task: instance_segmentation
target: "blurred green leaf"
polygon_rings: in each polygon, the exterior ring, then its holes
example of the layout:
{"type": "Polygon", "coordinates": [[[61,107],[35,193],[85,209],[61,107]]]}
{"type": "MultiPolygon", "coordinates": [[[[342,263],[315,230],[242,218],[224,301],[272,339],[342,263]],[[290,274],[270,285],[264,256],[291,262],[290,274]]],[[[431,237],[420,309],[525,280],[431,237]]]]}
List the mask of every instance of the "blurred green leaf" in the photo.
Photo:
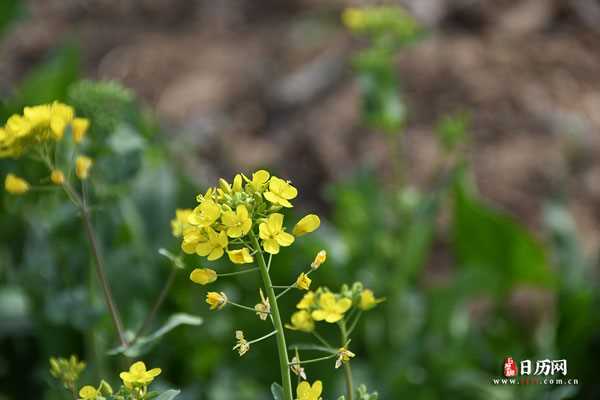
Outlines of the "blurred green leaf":
{"type": "Polygon", "coordinates": [[[185,269],[185,265],[184,264],[181,256],[177,256],[172,253],[164,248],[160,248],[158,251],[159,254],[170,260],[173,266],[179,269],[185,269]]]}
{"type": "Polygon", "coordinates": [[[156,398],[155,400],[171,400],[178,396],[180,394],[180,390],[171,389],[164,392],[157,397],[156,398]]]}
{"type": "Polygon", "coordinates": [[[5,286],[0,288],[0,321],[3,321],[0,325],[0,338],[4,335],[20,332],[31,324],[30,317],[30,306],[29,301],[24,290],[17,286],[5,286]]]}
{"type": "Polygon", "coordinates": [[[271,388],[271,392],[273,396],[274,400],[284,400],[284,393],[283,389],[281,385],[277,383],[272,383],[271,388]]]}

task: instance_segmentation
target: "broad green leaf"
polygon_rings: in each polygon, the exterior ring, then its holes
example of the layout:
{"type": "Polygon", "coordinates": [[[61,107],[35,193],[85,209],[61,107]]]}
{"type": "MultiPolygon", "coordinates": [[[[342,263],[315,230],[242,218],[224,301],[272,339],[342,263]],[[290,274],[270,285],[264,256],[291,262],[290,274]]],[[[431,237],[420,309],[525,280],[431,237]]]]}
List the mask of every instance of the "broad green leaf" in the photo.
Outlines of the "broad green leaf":
{"type": "Polygon", "coordinates": [[[122,354],[128,357],[134,358],[146,353],[153,347],[160,338],[180,325],[188,325],[197,326],[203,323],[202,318],[183,313],[179,313],[171,316],[164,325],[153,333],[139,338],[134,344],[127,347],[122,346],[109,350],[108,354],[111,355],[122,354]]]}
{"type": "Polygon", "coordinates": [[[157,397],[156,398],[155,400],[171,400],[178,396],[180,394],[180,390],[171,389],[164,392],[157,397]]]}
{"type": "Polygon", "coordinates": [[[271,388],[271,392],[273,396],[274,400],[283,400],[284,398],[284,393],[283,389],[281,385],[277,383],[272,383],[271,388]]]}

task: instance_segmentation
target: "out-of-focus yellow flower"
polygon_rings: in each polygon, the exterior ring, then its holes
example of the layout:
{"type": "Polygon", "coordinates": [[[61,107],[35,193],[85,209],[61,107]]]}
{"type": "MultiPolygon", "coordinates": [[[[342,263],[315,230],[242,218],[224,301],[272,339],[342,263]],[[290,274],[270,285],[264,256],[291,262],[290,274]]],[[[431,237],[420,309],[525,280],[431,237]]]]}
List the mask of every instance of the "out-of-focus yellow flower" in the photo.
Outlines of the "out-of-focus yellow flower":
{"type": "Polygon", "coordinates": [[[50,373],[53,377],[62,382],[64,386],[70,390],[74,391],[76,382],[87,365],[83,362],[79,361],[77,356],[71,355],[69,359],[63,358],[57,358],[51,357],[49,361],[50,363],[50,373]]]}
{"type": "Polygon", "coordinates": [[[5,128],[8,134],[16,138],[21,138],[27,136],[31,131],[32,127],[32,123],[26,118],[18,114],[14,114],[8,119],[6,123],[5,128]]]}
{"type": "Polygon", "coordinates": [[[233,263],[237,264],[241,264],[252,263],[254,260],[253,256],[250,254],[248,248],[243,248],[239,249],[227,251],[229,258],[233,263]]]}
{"type": "Polygon", "coordinates": [[[195,268],[190,274],[190,280],[198,284],[202,285],[206,285],[213,282],[217,280],[217,274],[214,270],[207,268],[195,268]]]}
{"type": "Polygon", "coordinates": [[[72,128],[73,139],[75,143],[80,143],[84,138],[86,134],[90,124],[89,120],[85,118],[74,118],[71,124],[72,128]]]}
{"type": "Polygon", "coordinates": [[[274,176],[270,178],[269,186],[269,190],[264,193],[264,197],[270,202],[276,205],[290,208],[293,205],[288,201],[294,199],[297,195],[297,189],[288,182],[284,180],[274,176]]]}
{"type": "Polygon", "coordinates": [[[307,274],[303,273],[301,273],[298,277],[296,281],[296,285],[299,289],[304,290],[309,290],[312,280],[309,278],[307,274]]]}
{"type": "Polygon", "coordinates": [[[82,180],[86,180],[87,179],[89,175],[89,171],[93,164],[93,160],[90,158],[86,156],[78,156],[76,160],[76,174],[78,178],[82,180]]]}
{"type": "Polygon", "coordinates": [[[292,233],[294,236],[298,237],[312,232],[319,228],[320,224],[320,220],[318,216],[314,214],[309,214],[302,218],[294,227],[292,233]]]}
{"type": "Polygon", "coordinates": [[[58,169],[54,169],[51,173],[51,174],[50,178],[53,184],[57,185],[61,185],[65,182],[65,177],[62,171],[58,169]]]}
{"type": "Polygon", "coordinates": [[[355,357],[355,354],[343,346],[342,348],[338,349],[338,357],[336,360],[335,367],[336,369],[340,367],[343,363],[345,363],[349,362],[351,358],[355,357]]]}
{"type": "Polygon", "coordinates": [[[198,255],[207,257],[208,260],[212,261],[220,258],[223,256],[224,252],[228,245],[228,241],[226,233],[222,231],[218,233],[211,228],[207,228],[206,231],[207,236],[197,244],[196,248],[196,252],[198,255]]]}
{"type": "Polygon", "coordinates": [[[366,289],[362,291],[361,290],[358,306],[361,310],[365,311],[369,310],[373,308],[378,304],[386,300],[382,298],[379,299],[375,298],[374,294],[371,289],[366,289]]]}
{"type": "Polygon", "coordinates": [[[234,238],[238,238],[246,235],[250,230],[252,225],[252,221],[250,217],[247,209],[245,205],[238,205],[235,212],[233,211],[227,211],[222,214],[221,219],[222,223],[226,228],[226,232],[229,237],[234,238]]]}
{"type": "Polygon", "coordinates": [[[290,246],[294,241],[294,237],[290,234],[285,232],[283,228],[283,214],[277,213],[273,213],[268,217],[267,221],[260,224],[259,227],[259,235],[262,240],[263,247],[266,252],[272,254],[278,254],[279,252],[280,246],[290,246]]]}
{"type": "Polygon", "coordinates": [[[175,218],[171,221],[172,235],[177,238],[181,237],[185,229],[189,226],[188,219],[192,213],[192,209],[177,209],[175,218]]]}
{"type": "Polygon", "coordinates": [[[327,254],[325,250],[320,250],[315,257],[315,258],[311,264],[311,268],[314,270],[318,269],[326,260],[327,256],[327,254]]]}
{"type": "Polygon", "coordinates": [[[304,295],[300,302],[296,306],[298,309],[307,310],[314,304],[315,297],[315,293],[311,291],[310,291],[304,295]]]}
{"type": "Polygon", "coordinates": [[[347,298],[336,299],[336,296],[332,293],[322,293],[318,301],[319,309],[312,311],[312,318],[317,321],[325,320],[327,322],[334,323],[342,319],[343,315],[352,305],[352,301],[347,298]]]}
{"type": "Polygon", "coordinates": [[[210,227],[213,223],[217,221],[221,214],[221,208],[214,201],[210,199],[206,199],[197,207],[193,210],[193,214],[189,218],[189,223],[196,226],[204,228],[205,227],[210,227]]]}
{"type": "Polygon", "coordinates": [[[314,321],[309,312],[305,310],[301,310],[296,312],[292,314],[291,319],[291,324],[286,324],[286,328],[293,330],[297,330],[305,332],[312,332],[315,327],[314,321]]]}
{"type": "Polygon", "coordinates": [[[120,377],[126,387],[131,388],[135,386],[146,386],[150,384],[154,379],[157,376],[162,372],[160,368],[154,368],[147,371],[146,366],[143,361],[138,361],[130,366],[129,371],[120,373],[120,377]]]}
{"type": "Polygon", "coordinates": [[[206,303],[210,305],[210,310],[222,309],[227,303],[228,299],[225,293],[223,292],[208,292],[206,298],[206,303]]]}
{"type": "Polygon", "coordinates": [[[84,386],[80,389],[79,394],[80,400],[96,400],[101,394],[97,389],[92,386],[88,385],[84,386]]]}
{"type": "Polygon", "coordinates": [[[31,187],[27,181],[12,174],[8,174],[5,179],[5,190],[9,193],[15,195],[21,195],[27,193],[31,187]]]}
{"type": "Polygon", "coordinates": [[[342,20],[345,26],[352,30],[358,30],[363,29],[366,24],[367,17],[365,12],[360,9],[351,7],[345,10],[342,15],[342,20]]]}
{"type": "Polygon", "coordinates": [[[312,387],[307,381],[300,382],[297,387],[297,400],[322,400],[321,395],[323,388],[322,383],[319,379],[313,383],[312,387]]]}
{"type": "Polygon", "coordinates": [[[265,298],[264,293],[263,295],[262,289],[259,289],[259,293],[261,298],[261,303],[256,304],[255,307],[256,313],[258,317],[262,320],[266,320],[268,317],[271,311],[270,304],[268,298],[265,298]]]}
{"type": "Polygon", "coordinates": [[[250,345],[249,343],[244,337],[243,331],[239,330],[237,330],[235,334],[235,335],[237,342],[235,346],[234,345],[233,350],[237,350],[240,356],[242,356],[247,353],[250,349],[250,345]]]}

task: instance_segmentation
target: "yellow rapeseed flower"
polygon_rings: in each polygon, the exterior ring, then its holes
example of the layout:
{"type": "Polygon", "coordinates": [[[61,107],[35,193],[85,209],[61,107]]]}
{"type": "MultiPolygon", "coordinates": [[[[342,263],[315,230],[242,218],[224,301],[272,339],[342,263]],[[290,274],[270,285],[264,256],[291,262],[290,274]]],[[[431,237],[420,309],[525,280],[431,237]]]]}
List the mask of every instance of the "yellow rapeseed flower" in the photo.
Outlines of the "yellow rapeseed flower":
{"type": "Polygon", "coordinates": [[[338,354],[337,352],[338,357],[336,360],[335,367],[336,369],[340,367],[343,363],[345,363],[349,362],[351,358],[355,357],[355,354],[343,346],[342,348],[338,349],[338,354]]]}
{"type": "Polygon", "coordinates": [[[8,174],[5,179],[5,190],[9,193],[15,195],[21,195],[27,193],[31,187],[27,181],[12,174],[8,174]]]}
{"type": "Polygon", "coordinates": [[[280,246],[290,246],[294,241],[294,237],[290,234],[285,232],[283,228],[283,214],[278,213],[274,213],[269,216],[266,222],[261,223],[259,226],[259,235],[262,240],[263,247],[266,252],[272,254],[278,254],[279,252],[280,246]]]}
{"type": "Polygon", "coordinates": [[[342,15],[342,20],[345,26],[351,30],[359,30],[363,29],[366,24],[367,17],[365,12],[360,9],[351,7],[345,10],[342,15]]]}
{"type": "Polygon", "coordinates": [[[352,301],[347,298],[336,299],[336,296],[332,293],[327,292],[322,294],[319,299],[318,306],[319,304],[319,309],[312,311],[312,318],[317,321],[325,320],[327,322],[334,323],[342,319],[343,315],[352,305],[352,301]]]}
{"type": "Polygon", "coordinates": [[[92,386],[88,385],[84,386],[80,389],[79,394],[80,400],[96,400],[101,394],[97,389],[92,386]]]}
{"type": "Polygon", "coordinates": [[[160,368],[154,368],[147,371],[146,366],[143,361],[138,361],[130,366],[129,371],[120,373],[120,377],[127,388],[131,388],[135,386],[146,386],[150,384],[154,379],[157,376],[162,372],[160,368]]]}
{"type": "Polygon", "coordinates": [[[264,197],[270,202],[276,205],[278,205],[289,208],[293,205],[288,201],[294,199],[297,195],[297,189],[288,182],[284,180],[277,177],[273,176],[269,183],[269,190],[264,193],[264,197]]]}
{"type": "Polygon", "coordinates": [[[302,290],[309,290],[312,280],[309,278],[307,274],[303,273],[301,273],[298,277],[296,281],[296,287],[302,290]]]}
{"type": "Polygon", "coordinates": [[[228,245],[228,241],[226,233],[222,231],[218,233],[211,228],[207,228],[206,231],[207,236],[201,239],[196,246],[196,252],[198,255],[207,257],[208,260],[212,261],[220,258],[223,256],[224,252],[228,245]]]}
{"type": "Polygon", "coordinates": [[[270,175],[269,171],[263,170],[258,170],[252,174],[252,181],[244,176],[242,177],[249,182],[252,189],[257,192],[262,193],[265,187],[265,184],[269,181],[270,175]]]}
{"type": "Polygon", "coordinates": [[[314,270],[318,269],[326,260],[327,256],[327,254],[325,250],[320,250],[315,257],[315,258],[311,264],[311,268],[314,270]]]}
{"type": "Polygon", "coordinates": [[[237,206],[236,211],[226,211],[222,214],[221,219],[222,223],[226,228],[226,232],[229,237],[234,238],[238,238],[246,235],[250,231],[252,224],[252,220],[249,215],[248,211],[245,205],[242,204],[237,206]]]}
{"type": "Polygon", "coordinates": [[[53,184],[57,185],[61,185],[65,182],[65,177],[62,171],[58,169],[53,169],[55,170],[52,170],[50,178],[53,184]]]}
{"type": "Polygon", "coordinates": [[[211,199],[205,199],[199,206],[194,209],[192,214],[189,218],[189,223],[196,226],[201,227],[208,227],[218,220],[221,214],[221,208],[211,199]]]}
{"type": "Polygon", "coordinates": [[[382,298],[379,299],[375,298],[374,293],[370,289],[366,289],[362,291],[361,290],[358,306],[361,310],[365,311],[369,310],[373,308],[378,304],[386,300],[382,298]]]}
{"type": "Polygon", "coordinates": [[[197,248],[199,243],[208,240],[208,237],[204,229],[199,228],[194,226],[183,227],[183,240],[181,246],[182,250],[187,254],[192,254],[197,253],[197,248]]]}
{"type": "Polygon", "coordinates": [[[184,231],[189,225],[188,219],[192,213],[192,209],[177,209],[175,218],[171,221],[172,235],[177,238],[181,237],[184,231]]]}
{"type": "Polygon", "coordinates": [[[286,328],[293,330],[296,330],[306,332],[312,332],[315,327],[314,321],[309,312],[305,310],[301,310],[296,312],[292,314],[291,319],[291,324],[286,324],[286,328]]]}
{"type": "Polygon", "coordinates": [[[298,384],[296,392],[297,392],[297,400],[322,400],[321,394],[323,389],[322,383],[319,379],[313,383],[312,387],[307,381],[303,381],[298,384]]]}
{"type": "Polygon", "coordinates": [[[196,268],[191,272],[189,277],[191,281],[198,284],[205,285],[213,282],[217,280],[217,274],[214,270],[207,268],[196,268]]]}
{"type": "Polygon", "coordinates": [[[71,124],[72,129],[73,139],[75,143],[80,143],[84,138],[86,134],[90,124],[89,120],[85,118],[74,118],[71,124]]]}
{"type": "Polygon", "coordinates": [[[315,297],[315,293],[311,291],[308,291],[303,297],[296,307],[299,309],[308,310],[314,303],[315,297]]]}
{"type": "Polygon", "coordinates": [[[302,218],[294,227],[292,233],[294,236],[298,237],[312,232],[319,228],[320,224],[320,220],[318,216],[314,214],[309,214],[302,218]]]}
{"type": "Polygon", "coordinates": [[[86,180],[87,179],[89,175],[89,171],[93,164],[93,160],[90,158],[86,156],[78,156],[76,160],[76,174],[78,178],[82,180],[86,180]]]}
{"type": "Polygon", "coordinates": [[[248,248],[240,248],[242,249],[231,250],[227,251],[229,258],[233,263],[237,264],[241,264],[252,263],[254,260],[253,256],[250,254],[248,248]]]}
{"type": "Polygon", "coordinates": [[[228,302],[228,298],[224,292],[208,292],[206,298],[206,303],[210,305],[210,310],[222,309],[227,303],[228,302]]]}

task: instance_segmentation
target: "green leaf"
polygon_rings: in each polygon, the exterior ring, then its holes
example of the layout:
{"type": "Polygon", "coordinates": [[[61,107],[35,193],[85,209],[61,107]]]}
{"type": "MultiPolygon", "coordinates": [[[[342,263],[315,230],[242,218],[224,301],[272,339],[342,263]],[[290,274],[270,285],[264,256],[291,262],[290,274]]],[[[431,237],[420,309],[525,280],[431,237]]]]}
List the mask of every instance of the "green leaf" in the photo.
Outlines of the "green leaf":
{"type": "Polygon", "coordinates": [[[276,383],[272,383],[271,388],[271,392],[273,396],[274,400],[283,400],[284,398],[284,393],[283,388],[280,384],[276,383]]]}
{"type": "Polygon", "coordinates": [[[134,344],[127,347],[122,346],[109,350],[108,354],[113,355],[122,354],[128,357],[134,358],[146,353],[153,347],[160,338],[180,325],[189,325],[196,326],[201,325],[203,321],[202,318],[183,313],[179,313],[171,316],[163,326],[150,335],[140,337],[134,344]]]}
{"type": "Polygon", "coordinates": [[[538,287],[555,288],[556,278],[549,266],[545,248],[526,228],[509,215],[487,205],[471,192],[464,173],[457,180],[454,192],[453,243],[456,256],[465,276],[469,277],[469,290],[484,292],[489,291],[501,296],[516,285],[524,284],[538,287]]]}
{"type": "Polygon", "coordinates": [[[180,394],[180,390],[171,389],[164,392],[157,397],[156,398],[155,400],[171,400],[173,399],[180,394]]]}
{"type": "Polygon", "coordinates": [[[179,269],[185,269],[185,266],[183,262],[182,257],[174,255],[174,254],[167,250],[161,247],[158,251],[159,254],[165,257],[171,261],[174,267],[178,268],[179,269]]]}

